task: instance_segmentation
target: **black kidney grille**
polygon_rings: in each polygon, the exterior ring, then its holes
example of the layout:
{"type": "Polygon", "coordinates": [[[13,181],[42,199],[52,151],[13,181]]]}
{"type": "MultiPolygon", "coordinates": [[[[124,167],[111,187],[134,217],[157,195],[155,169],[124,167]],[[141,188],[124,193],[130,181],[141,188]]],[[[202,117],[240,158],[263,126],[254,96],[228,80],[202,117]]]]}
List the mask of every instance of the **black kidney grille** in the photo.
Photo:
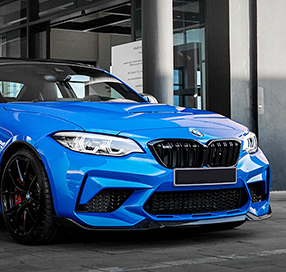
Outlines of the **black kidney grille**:
{"type": "Polygon", "coordinates": [[[250,192],[253,204],[254,203],[263,201],[267,199],[267,195],[264,193],[262,183],[260,182],[254,182],[256,183],[252,183],[248,184],[248,188],[250,192]]]}
{"type": "Polygon", "coordinates": [[[198,167],[202,166],[203,160],[203,145],[200,144],[194,141],[164,141],[158,143],[154,145],[154,150],[162,164],[168,168],[187,167],[198,167]]]}
{"type": "Polygon", "coordinates": [[[232,166],[236,164],[239,156],[240,150],[240,146],[241,146],[239,142],[234,140],[230,140],[226,141],[215,141],[211,142],[208,146],[208,158],[207,165],[211,167],[215,167],[219,166],[222,167],[232,166]]]}
{"type": "Polygon", "coordinates": [[[168,168],[196,168],[201,167],[204,165],[211,167],[225,167],[232,166],[236,165],[239,156],[240,150],[240,142],[236,140],[212,141],[208,145],[203,145],[197,141],[187,140],[179,140],[171,139],[169,140],[161,140],[154,142],[149,143],[149,147],[155,157],[159,163],[168,168]]]}
{"type": "Polygon", "coordinates": [[[132,190],[107,189],[103,189],[97,194],[87,203],[83,205],[78,205],[76,211],[79,212],[105,213],[107,213],[112,212],[116,210],[129,198],[134,191],[132,190]]]}
{"type": "Polygon", "coordinates": [[[247,203],[248,199],[245,190],[241,188],[237,188],[233,189],[210,190],[190,191],[164,192],[155,192],[147,201],[144,206],[144,210],[148,213],[154,215],[167,215],[190,214],[210,213],[217,212],[233,210],[239,209],[247,203]]]}

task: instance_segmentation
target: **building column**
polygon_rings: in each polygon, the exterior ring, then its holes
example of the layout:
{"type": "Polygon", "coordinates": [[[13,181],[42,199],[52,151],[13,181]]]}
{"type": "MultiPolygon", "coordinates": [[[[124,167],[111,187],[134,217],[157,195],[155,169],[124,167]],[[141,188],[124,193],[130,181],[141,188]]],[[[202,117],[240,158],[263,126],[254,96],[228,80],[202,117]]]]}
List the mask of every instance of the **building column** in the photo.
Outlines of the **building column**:
{"type": "Polygon", "coordinates": [[[40,50],[38,45],[39,45],[38,37],[36,37],[37,31],[36,27],[29,24],[38,19],[39,19],[39,1],[37,0],[28,0],[27,3],[27,57],[30,58],[35,58],[39,57],[39,50],[40,50]]]}
{"type": "Polygon", "coordinates": [[[142,43],[143,65],[143,89],[144,93],[148,93],[155,96],[159,102],[173,105],[173,25],[173,0],[144,0],[142,3],[142,43]]]}
{"type": "MultiPolygon", "coordinates": [[[[230,61],[229,28],[229,0],[205,0],[205,23],[206,55],[206,87],[207,91],[206,96],[206,109],[230,117],[231,113],[230,81],[230,61]]],[[[235,1],[239,3],[243,1],[235,1]]]]}

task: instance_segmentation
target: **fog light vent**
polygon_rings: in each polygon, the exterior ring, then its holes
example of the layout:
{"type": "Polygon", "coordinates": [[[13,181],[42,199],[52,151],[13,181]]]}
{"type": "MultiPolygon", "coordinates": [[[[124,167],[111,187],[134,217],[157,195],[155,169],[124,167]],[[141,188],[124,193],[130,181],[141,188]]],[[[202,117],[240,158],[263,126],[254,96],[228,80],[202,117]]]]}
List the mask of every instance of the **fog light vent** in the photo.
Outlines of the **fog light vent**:
{"type": "Polygon", "coordinates": [[[250,192],[252,200],[252,203],[260,202],[266,200],[266,194],[264,194],[264,192],[262,182],[254,182],[256,183],[252,183],[248,184],[248,188],[250,192]]]}
{"type": "Polygon", "coordinates": [[[110,189],[103,189],[97,194],[87,203],[82,205],[78,205],[76,211],[79,212],[102,213],[109,213],[114,211],[118,209],[131,195],[134,191],[132,190],[110,189]]]}

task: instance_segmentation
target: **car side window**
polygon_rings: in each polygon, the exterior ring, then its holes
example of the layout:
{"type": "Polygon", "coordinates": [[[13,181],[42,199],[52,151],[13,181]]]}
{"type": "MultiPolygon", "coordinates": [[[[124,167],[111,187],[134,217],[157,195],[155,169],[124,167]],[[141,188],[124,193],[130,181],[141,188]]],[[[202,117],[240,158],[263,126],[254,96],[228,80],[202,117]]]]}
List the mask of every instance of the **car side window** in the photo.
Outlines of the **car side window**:
{"type": "Polygon", "coordinates": [[[86,86],[86,93],[88,93],[90,95],[96,95],[100,96],[102,100],[107,100],[107,101],[111,99],[120,98],[124,99],[124,97],[118,92],[113,88],[107,84],[103,82],[97,82],[99,83],[94,83],[87,85],[86,86]]]}
{"type": "Polygon", "coordinates": [[[24,85],[25,84],[14,82],[4,81],[0,81],[0,91],[1,95],[5,98],[6,101],[12,100],[10,101],[16,100],[17,97],[24,85]]]}

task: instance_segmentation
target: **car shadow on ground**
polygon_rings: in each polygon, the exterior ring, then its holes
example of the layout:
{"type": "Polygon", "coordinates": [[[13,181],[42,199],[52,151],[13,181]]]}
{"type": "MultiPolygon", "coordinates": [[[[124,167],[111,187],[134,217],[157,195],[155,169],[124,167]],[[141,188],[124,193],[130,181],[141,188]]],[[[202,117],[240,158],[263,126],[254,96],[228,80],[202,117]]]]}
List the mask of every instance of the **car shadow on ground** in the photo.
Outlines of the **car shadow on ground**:
{"type": "Polygon", "coordinates": [[[72,245],[79,244],[92,245],[97,244],[97,248],[122,248],[123,246],[127,247],[142,248],[146,247],[146,248],[158,246],[158,247],[172,245],[172,246],[183,245],[213,243],[224,241],[231,241],[244,240],[248,237],[253,236],[255,232],[253,231],[245,230],[243,226],[242,227],[228,230],[217,230],[215,231],[205,230],[198,227],[178,228],[167,228],[151,230],[121,231],[87,231],[71,230],[58,242],[61,244],[72,245]]]}
{"type": "MultiPolygon", "coordinates": [[[[142,247],[158,246],[162,246],[170,244],[175,245],[194,244],[200,244],[221,241],[237,241],[239,238],[244,240],[253,235],[255,231],[249,231],[249,228],[245,229],[246,224],[237,228],[226,230],[217,230],[213,231],[209,230],[205,230],[198,227],[172,228],[168,228],[148,230],[125,230],[119,231],[111,230],[89,231],[78,229],[65,229],[61,238],[53,244],[60,246],[79,245],[83,244],[92,246],[96,244],[99,247],[103,247],[122,248],[122,246],[138,246],[142,247]]],[[[10,242],[8,241],[14,242],[4,224],[3,216],[0,216],[0,233],[1,237],[0,240],[10,242]]]]}

